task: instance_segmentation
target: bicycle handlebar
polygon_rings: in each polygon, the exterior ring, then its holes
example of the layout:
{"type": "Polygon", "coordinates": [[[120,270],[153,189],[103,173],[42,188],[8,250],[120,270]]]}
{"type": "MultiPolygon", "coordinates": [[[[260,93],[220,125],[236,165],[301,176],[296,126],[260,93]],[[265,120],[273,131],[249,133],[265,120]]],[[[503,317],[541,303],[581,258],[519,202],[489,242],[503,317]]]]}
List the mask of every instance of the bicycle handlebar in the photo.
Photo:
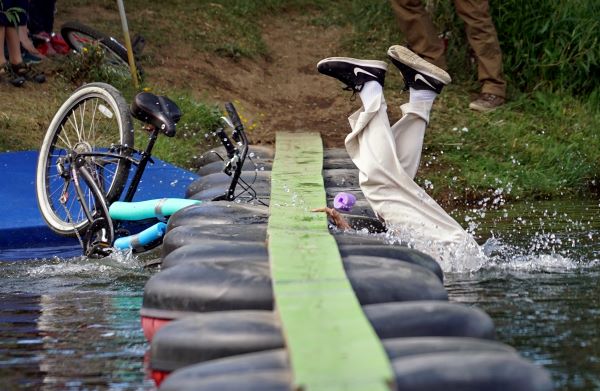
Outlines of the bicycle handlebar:
{"type": "Polygon", "coordinates": [[[233,158],[236,152],[236,149],[224,130],[223,128],[219,128],[216,132],[217,135],[226,149],[227,153],[229,159],[233,158]]]}
{"type": "Polygon", "coordinates": [[[236,110],[234,106],[231,102],[225,103],[225,108],[234,126],[234,131],[232,134],[232,138],[237,142],[241,141],[240,140],[239,132],[240,134],[243,130],[243,125],[236,110]]]}
{"type": "Polygon", "coordinates": [[[244,127],[234,106],[231,102],[227,102],[224,106],[228,114],[230,125],[233,125],[233,131],[231,137],[238,144],[234,146],[222,127],[215,132],[227,151],[229,161],[226,162],[224,171],[228,176],[232,176],[229,187],[225,194],[214,198],[213,200],[227,200],[231,201],[235,198],[234,193],[242,172],[244,162],[248,152],[248,139],[244,131],[244,127]]]}

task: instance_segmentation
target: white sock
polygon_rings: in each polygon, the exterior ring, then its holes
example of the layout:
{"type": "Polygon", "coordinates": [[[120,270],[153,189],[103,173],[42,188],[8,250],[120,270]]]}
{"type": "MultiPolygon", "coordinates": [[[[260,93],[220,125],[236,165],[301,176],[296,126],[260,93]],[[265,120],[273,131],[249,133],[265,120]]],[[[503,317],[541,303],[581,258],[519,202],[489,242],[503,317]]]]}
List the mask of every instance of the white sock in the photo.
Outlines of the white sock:
{"type": "Polygon", "coordinates": [[[383,87],[376,81],[367,81],[363,86],[359,94],[364,107],[366,108],[370,106],[370,104],[378,98],[383,94],[383,87]]]}
{"type": "Polygon", "coordinates": [[[429,90],[416,90],[410,87],[409,92],[409,102],[413,103],[420,102],[424,102],[428,101],[432,103],[433,103],[438,94],[436,92],[429,90]]]}

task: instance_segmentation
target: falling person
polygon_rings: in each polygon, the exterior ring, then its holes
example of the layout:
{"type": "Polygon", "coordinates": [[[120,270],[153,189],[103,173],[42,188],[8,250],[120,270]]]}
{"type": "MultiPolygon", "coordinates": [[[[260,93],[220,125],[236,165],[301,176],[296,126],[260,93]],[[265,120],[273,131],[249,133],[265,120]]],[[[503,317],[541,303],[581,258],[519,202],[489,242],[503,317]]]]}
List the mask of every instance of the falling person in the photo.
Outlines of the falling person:
{"type": "Polygon", "coordinates": [[[433,256],[441,262],[444,270],[474,270],[479,268],[484,258],[481,249],[472,236],[423,190],[413,181],[419,165],[425,131],[429,122],[431,109],[437,96],[452,79],[444,70],[426,61],[405,47],[396,45],[389,48],[387,53],[390,60],[401,72],[409,91],[409,102],[401,106],[403,117],[390,127],[387,112],[387,107],[383,92],[387,63],[382,61],[357,59],[345,57],[332,57],[321,60],[317,66],[318,72],[337,79],[344,83],[347,89],[358,94],[363,106],[349,117],[351,131],[345,139],[345,146],[352,160],[359,170],[359,181],[361,189],[374,212],[400,240],[415,248],[433,256]]]}

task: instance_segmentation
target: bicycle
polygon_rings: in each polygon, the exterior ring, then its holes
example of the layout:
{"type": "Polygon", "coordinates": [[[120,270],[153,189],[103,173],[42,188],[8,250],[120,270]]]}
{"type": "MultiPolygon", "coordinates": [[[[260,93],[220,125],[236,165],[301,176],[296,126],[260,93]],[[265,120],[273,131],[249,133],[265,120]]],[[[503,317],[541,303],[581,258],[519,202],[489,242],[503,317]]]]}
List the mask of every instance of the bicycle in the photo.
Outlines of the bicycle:
{"type": "MultiPolygon", "coordinates": [[[[86,256],[99,257],[109,255],[116,236],[127,234],[120,223],[114,224],[109,211],[109,206],[120,198],[129,179],[131,165],[135,166],[123,202],[132,201],[147,164],[152,161],[152,150],[159,135],[173,137],[182,114],[176,104],[167,97],[145,92],[138,93],[129,108],[118,90],[106,83],[90,83],[76,90],[61,106],[51,122],[41,146],[36,170],[36,192],[39,207],[43,218],[52,231],[60,235],[77,237],[86,256]],[[144,128],[148,133],[148,143],[144,149],[134,149],[134,131],[132,117],[142,122],[144,128]]],[[[223,170],[231,179],[227,191],[213,200],[233,200],[244,193],[252,190],[252,185],[245,182],[240,178],[244,162],[247,156],[249,142],[234,105],[226,102],[225,106],[229,118],[222,117],[223,123],[232,129],[231,139],[223,127],[219,128],[216,133],[227,152],[223,170]],[[238,183],[243,188],[242,194],[235,194],[238,183]]]]}

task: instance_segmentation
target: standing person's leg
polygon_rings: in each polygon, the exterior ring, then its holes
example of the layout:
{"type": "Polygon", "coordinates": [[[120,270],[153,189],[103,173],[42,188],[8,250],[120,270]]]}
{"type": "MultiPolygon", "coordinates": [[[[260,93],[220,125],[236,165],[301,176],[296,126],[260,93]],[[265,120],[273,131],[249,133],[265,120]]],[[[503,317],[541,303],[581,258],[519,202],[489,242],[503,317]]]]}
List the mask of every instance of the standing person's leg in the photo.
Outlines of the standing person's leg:
{"type": "Polygon", "coordinates": [[[13,27],[6,27],[5,29],[6,41],[8,49],[9,55],[9,62],[14,65],[19,64],[23,62],[21,51],[20,41],[17,28],[13,27]]]}
{"type": "Polygon", "coordinates": [[[7,61],[5,54],[4,48],[5,42],[5,27],[0,25],[0,65],[4,65],[7,61]]]}
{"type": "Polygon", "coordinates": [[[30,0],[29,11],[29,24],[28,22],[29,31],[33,34],[38,34],[44,32],[51,34],[53,31],[54,26],[55,0],[30,0]]]}
{"type": "Polygon", "coordinates": [[[401,30],[407,39],[408,47],[426,60],[434,64],[443,69],[446,69],[445,47],[439,36],[430,16],[423,5],[421,0],[391,0],[392,7],[401,30]]]}
{"type": "Polygon", "coordinates": [[[478,70],[478,79],[482,85],[481,93],[495,96],[499,98],[496,103],[503,103],[506,96],[506,81],[503,75],[502,54],[496,30],[489,12],[489,5],[488,1],[474,0],[455,0],[455,5],[457,13],[465,23],[466,34],[470,45],[475,54],[478,70]]]}
{"type": "Polygon", "coordinates": [[[44,83],[46,80],[45,75],[41,72],[39,72],[29,65],[24,63],[21,52],[21,46],[18,32],[16,28],[12,27],[6,27],[6,37],[8,45],[9,55],[9,61],[12,73],[17,77],[23,78],[25,80],[33,81],[37,83],[44,83]]]}
{"type": "Polygon", "coordinates": [[[18,15],[18,26],[16,26],[20,42],[25,52],[20,54],[30,59],[34,58],[37,63],[40,59],[37,57],[39,53],[33,44],[29,36],[29,31],[27,27],[29,20],[29,14],[30,2],[26,0],[13,0],[12,2],[16,8],[23,10],[18,15]],[[28,52],[35,56],[28,56],[28,52]]]}
{"type": "MultiPolygon", "coordinates": [[[[4,53],[5,44],[6,40],[6,28],[4,25],[0,25],[0,81],[7,81],[14,86],[18,87],[24,85],[25,79],[21,77],[14,74],[11,69],[7,59],[4,53]]],[[[0,22],[4,22],[1,19],[0,22]]]]}
{"type": "Polygon", "coordinates": [[[42,57],[42,55],[35,47],[29,35],[29,32],[26,24],[22,26],[19,26],[18,31],[21,44],[26,51],[38,57],[42,57]]]}

